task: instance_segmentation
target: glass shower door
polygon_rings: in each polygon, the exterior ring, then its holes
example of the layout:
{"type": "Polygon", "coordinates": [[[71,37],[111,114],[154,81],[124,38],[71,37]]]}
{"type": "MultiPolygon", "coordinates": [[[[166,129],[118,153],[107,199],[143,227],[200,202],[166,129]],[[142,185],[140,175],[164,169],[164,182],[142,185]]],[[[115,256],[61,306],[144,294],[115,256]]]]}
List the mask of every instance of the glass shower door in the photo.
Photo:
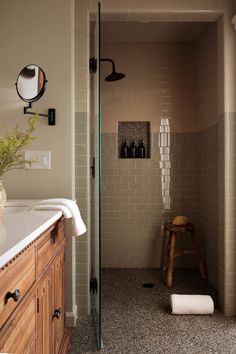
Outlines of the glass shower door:
{"type": "Polygon", "coordinates": [[[98,3],[98,8],[95,21],[90,40],[90,50],[92,56],[90,60],[91,84],[91,170],[92,174],[91,189],[91,208],[92,232],[91,236],[92,256],[91,262],[92,264],[91,291],[92,301],[92,307],[94,315],[96,328],[97,342],[98,348],[102,349],[101,324],[101,246],[101,113],[100,90],[100,3],[98,3]]]}

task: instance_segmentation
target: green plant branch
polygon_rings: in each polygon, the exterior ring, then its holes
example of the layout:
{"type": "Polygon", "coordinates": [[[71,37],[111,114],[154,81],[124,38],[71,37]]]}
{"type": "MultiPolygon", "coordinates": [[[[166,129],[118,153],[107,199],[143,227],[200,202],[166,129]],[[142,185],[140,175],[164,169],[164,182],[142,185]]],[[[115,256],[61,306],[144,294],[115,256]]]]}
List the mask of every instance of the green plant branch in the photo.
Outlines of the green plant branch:
{"type": "Polygon", "coordinates": [[[33,140],[38,139],[32,135],[39,120],[39,116],[36,114],[28,119],[28,126],[25,131],[26,132],[21,132],[17,124],[12,133],[5,127],[3,127],[4,131],[4,135],[0,137],[0,177],[5,173],[10,170],[15,169],[21,169],[25,167],[25,163],[30,165],[34,161],[24,159],[22,149],[32,144],[33,140]]]}

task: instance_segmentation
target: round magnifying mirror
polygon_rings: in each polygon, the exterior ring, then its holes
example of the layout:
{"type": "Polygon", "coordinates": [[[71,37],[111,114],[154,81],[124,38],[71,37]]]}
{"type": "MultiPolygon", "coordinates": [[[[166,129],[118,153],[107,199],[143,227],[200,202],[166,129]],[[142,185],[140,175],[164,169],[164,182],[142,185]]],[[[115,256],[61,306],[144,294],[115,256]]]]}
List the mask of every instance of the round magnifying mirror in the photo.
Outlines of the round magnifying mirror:
{"type": "Polygon", "coordinates": [[[23,68],[19,74],[17,78],[16,85],[17,92],[19,96],[23,101],[30,102],[34,102],[38,100],[43,94],[45,90],[47,81],[46,77],[44,72],[39,66],[32,64],[23,68]]]}

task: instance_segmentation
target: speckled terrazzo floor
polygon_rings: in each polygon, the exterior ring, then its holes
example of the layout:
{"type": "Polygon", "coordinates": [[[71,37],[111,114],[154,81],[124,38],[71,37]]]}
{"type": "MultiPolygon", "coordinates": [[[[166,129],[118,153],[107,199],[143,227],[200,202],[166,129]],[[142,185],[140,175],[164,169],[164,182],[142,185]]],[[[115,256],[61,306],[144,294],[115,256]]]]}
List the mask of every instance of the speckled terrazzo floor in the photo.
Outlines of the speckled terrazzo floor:
{"type": "Polygon", "coordinates": [[[78,326],[73,330],[70,354],[90,354],[95,353],[108,354],[142,354],[146,353],[157,354],[236,354],[236,319],[224,317],[219,311],[215,310],[214,315],[202,316],[171,315],[169,298],[172,293],[192,294],[210,294],[216,303],[216,292],[205,281],[201,280],[199,274],[193,270],[175,270],[174,285],[173,289],[167,289],[163,284],[163,272],[150,269],[102,269],[102,315],[104,348],[99,352],[96,348],[93,321],[92,317],[79,321],[78,326]],[[155,287],[150,289],[141,287],[144,282],[153,282],[155,287]]]}

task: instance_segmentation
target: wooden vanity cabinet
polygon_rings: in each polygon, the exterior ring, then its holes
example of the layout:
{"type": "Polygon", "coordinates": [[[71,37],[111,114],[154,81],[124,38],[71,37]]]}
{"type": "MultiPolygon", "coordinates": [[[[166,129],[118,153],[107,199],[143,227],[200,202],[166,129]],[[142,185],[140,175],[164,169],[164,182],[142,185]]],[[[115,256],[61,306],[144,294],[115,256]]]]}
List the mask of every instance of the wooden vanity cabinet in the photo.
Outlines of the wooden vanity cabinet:
{"type": "Polygon", "coordinates": [[[37,314],[37,349],[36,353],[39,354],[43,353],[48,354],[53,353],[53,343],[51,339],[53,334],[52,327],[53,322],[52,319],[53,307],[52,276],[52,271],[51,266],[44,275],[37,289],[37,310],[36,308],[37,314]]]}
{"type": "Polygon", "coordinates": [[[34,241],[24,250],[0,270],[0,319],[5,319],[0,322],[0,352],[19,354],[62,354],[66,353],[69,342],[69,331],[65,327],[65,276],[64,272],[65,266],[65,246],[64,221],[60,220],[51,227],[34,241]],[[6,295],[8,292],[12,293],[14,298],[14,291],[19,295],[19,299],[9,298],[6,302],[6,295]],[[17,265],[22,264],[21,259],[27,259],[26,273],[23,267],[18,268],[17,265]],[[12,277],[19,280],[17,282],[12,280],[12,277]],[[32,270],[33,276],[29,270],[32,270]],[[20,278],[17,273],[21,274],[20,278]],[[7,279],[9,275],[11,278],[7,279]]]}
{"type": "Polygon", "coordinates": [[[62,290],[64,287],[64,263],[65,257],[64,252],[59,253],[54,262],[53,268],[53,272],[54,282],[53,281],[54,292],[53,321],[53,325],[54,347],[54,353],[58,353],[59,351],[65,329],[65,298],[64,293],[62,290]],[[63,287],[60,285],[63,284],[63,287]]]}
{"type": "MultiPolygon", "coordinates": [[[[36,353],[36,337],[37,333],[36,324],[36,298],[35,294],[32,294],[21,308],[17,309],[14,314],[7,322],[6,325],[8,328],[3,337],[5,341],[1,346],[0,353],[28,354],[32,354],[36,353]]],[[[2,342],[2,336],[1,339],[2,342]]]]}

